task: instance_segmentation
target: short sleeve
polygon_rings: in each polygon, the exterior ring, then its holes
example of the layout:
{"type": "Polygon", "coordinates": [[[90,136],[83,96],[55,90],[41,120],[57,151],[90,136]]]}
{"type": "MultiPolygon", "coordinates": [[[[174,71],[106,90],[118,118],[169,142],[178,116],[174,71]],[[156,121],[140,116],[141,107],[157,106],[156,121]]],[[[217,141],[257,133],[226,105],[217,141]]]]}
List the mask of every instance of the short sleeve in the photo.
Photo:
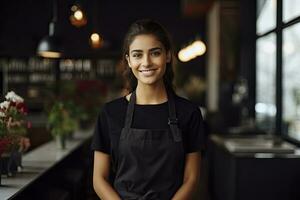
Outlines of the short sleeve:
{"type": "Polygon", "coordinates": [[[92,140],[91,149],[96,151],[100,151],[107,154],[110,154],[110,139],[108,125],[108,117],[105,111],[105,107],[103,107],[103,108],[99,115],[98,115],[94,131],[94,135],[92,140]]]}
{"type": "Polygon", "coordinates": [[[186,135],[186,142],[185,146],[186,150],[186,153],[199,152],[200,152],[203,150],[204,150],[205,141],[204,125],[202,115],[200,109],[195,109],[192,113],[189,121],[188,124],[186,135]]]}

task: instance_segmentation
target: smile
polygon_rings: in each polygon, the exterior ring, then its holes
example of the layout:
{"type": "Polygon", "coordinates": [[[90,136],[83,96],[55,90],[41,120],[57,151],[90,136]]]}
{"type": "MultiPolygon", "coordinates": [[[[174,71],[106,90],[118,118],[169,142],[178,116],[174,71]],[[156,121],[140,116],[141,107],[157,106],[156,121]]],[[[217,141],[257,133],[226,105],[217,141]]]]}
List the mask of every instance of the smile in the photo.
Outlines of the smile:
{"type": "Polygon", "coordinates": [[[139,70],[140,73],[145,77],[150,77],[155,75],[156,73],[154,72],[158,69],[148,69],[146,70],[139,70]]]}
{"type": "Polygon", "coordinates": [[[138,70],[141,72],[146,72],[155,71],[157,69],[149,69],[145,70],[138,70]]]}

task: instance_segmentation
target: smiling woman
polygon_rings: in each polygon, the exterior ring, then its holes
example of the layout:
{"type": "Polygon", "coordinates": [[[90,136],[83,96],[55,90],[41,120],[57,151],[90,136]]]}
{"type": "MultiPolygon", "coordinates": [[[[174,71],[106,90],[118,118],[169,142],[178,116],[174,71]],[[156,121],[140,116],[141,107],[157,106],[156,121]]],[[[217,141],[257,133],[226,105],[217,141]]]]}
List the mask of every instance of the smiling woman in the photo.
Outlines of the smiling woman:
{"type": "Polygon", "coordinates": [[[140,200],[144,199],[151,200],[171,200],[192,199],[199,180],[200,158],[200,152],[203,147],[203,122],[200,110],[188,100],[176,95],[172,86],[173,79],[171,42],[167,33],[161,25],[151,20],[139,20],[131,25],[124,41],[123,52],[123,64],[125,68],[125,77],[127,77],[129,94],[105,104],[97,120],[92,146],[94,150],[94,166],[93,183],[95,191],[101,199],[127,200],[131,199],[140,200]],[[109,174],[113,174],[111,182],[109,178],[109,174]]]}
{"type": "Polygon", "coordinates": [[[170,62],[171,58],[171,54],[170,51],[167,52],[162,43],[158,41],[155,35],[149,34],[142,35],[136,36],[134,40],[129,47],[130,51],[128,56],[127,54],[126,57],[128,64],[138,81],[138,85],[141,87],[144,87],[148,85],[157,85],[164,84],[162,78],[165,72],[166,68],[166,63],[170,62]]]}

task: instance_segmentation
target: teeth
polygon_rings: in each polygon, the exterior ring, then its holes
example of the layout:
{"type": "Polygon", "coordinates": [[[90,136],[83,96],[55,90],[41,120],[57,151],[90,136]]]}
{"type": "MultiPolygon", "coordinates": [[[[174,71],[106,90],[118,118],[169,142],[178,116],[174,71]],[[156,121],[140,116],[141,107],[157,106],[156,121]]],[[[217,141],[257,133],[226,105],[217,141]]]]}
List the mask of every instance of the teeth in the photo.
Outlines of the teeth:
{"type": "Polygon", "coordinates": [[[150,70],[141,70],[141,72],[144,72],[147,71],[145,72],[150,71],[155,71],[152,69],[148,69],[150,70]]]}

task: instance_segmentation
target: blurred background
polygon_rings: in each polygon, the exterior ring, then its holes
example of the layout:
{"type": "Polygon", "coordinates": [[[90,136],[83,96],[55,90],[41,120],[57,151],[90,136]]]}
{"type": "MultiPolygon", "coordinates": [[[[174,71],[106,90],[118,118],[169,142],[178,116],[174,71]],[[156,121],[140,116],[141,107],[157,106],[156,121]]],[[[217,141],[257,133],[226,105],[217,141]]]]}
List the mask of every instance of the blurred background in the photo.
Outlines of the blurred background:
{"type": "MultiPolygon", "coordinates": [[[[176,92],[194,102],[201,108],[205,122],[206,150],[203,154],[202,179],[196,199],[232,200],[237,199],[300,199],[298,189],[300,185],[300,157],[298,149],[300,142],[300,58],[299,54],[300,42],[300,0],[154,0],[150,1],[140,0],[123,1],[113,0],[46,0],[42,1],[36,0],[2,0],[0,11],[0,84],[1,102],[5,100],[6,92],[13,91],[22,97],[28,108],[27,120],[32,124],[26,136],[31,140],[30,152],[51,140],[51,129],[49,129],[49,115],[56,102],[66,102],[65,108],[76,121],[75,130],[92,130],[98,113],[104,103],[122,95],[123,84],[118,63],[121,57],[122,41],[130,24],[140,18],[151,18],[161,23],[171,34],[174,45],[175,63],[174,67],[176,92]]],[[[89,175],[85,175],[85,199],[96,198],[88,181],[89,175]]],[[[90,155],[87,146],[84,151],[90,155]]],[[[90,160],[85,166],[91,166],[90,160]]]]}

